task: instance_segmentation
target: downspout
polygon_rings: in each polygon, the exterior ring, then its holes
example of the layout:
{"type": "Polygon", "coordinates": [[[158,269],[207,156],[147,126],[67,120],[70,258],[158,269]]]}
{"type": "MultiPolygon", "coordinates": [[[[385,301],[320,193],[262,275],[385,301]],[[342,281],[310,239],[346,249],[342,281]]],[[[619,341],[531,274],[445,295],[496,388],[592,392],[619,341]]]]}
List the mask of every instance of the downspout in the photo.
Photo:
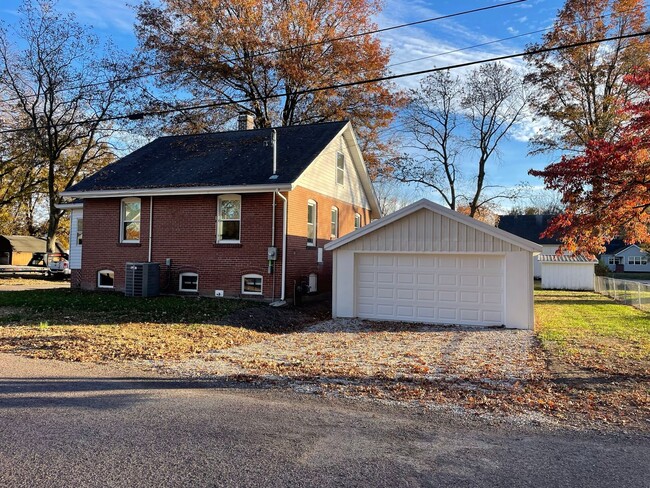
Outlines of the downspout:
{"type": "MultiPolygon", "coordinates": [[[[274,190],[273,194],[272,215],[272,226],[271,247],[275,247],[275,229],[276,221],[275,223],[276,217],[276,194],[274,190]]],[[[275,273],[273,273],[272,280],[272,293],[271,302],[275,301],[275,273]]],[[[275,271],[275,261],[272,265],[273,267],[273,271],[275,271]]]]}
{"type": "Polygon", "coordinates": [[[282,270],[281,277],[282,281],[281,286],[281,295],[280,300],[285,302],[286,282],[286,276],[287,248],[287,225],[288,207],[288,203],[287,198],[282,195],[277,189],[275,192],[283,201],[283,224],[282,247],[282,270]]]}
{"type": "Polygon", "coordinates": [[[153,208],[153,196],[150,196],[149,215],[149,225],[148,248],[148,262],[152,262],[152,230],[153,208]]]}

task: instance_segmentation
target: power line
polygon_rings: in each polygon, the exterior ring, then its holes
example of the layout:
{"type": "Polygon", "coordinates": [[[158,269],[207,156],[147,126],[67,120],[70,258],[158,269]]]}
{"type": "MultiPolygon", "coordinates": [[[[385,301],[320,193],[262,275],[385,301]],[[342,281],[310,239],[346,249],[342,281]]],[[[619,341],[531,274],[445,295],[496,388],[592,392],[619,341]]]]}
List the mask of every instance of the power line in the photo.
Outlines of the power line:
{"type": "MultiPolygon", "coordinates": [[[[480,64],[494,62],[523,57],[529,55],[540,54],[602,43],[612,41],[640,37],[650,35],[650,30],[634,33],[626,34],[538,49],[466,62],[452,65],[375,78],[304,89],[294,93],[298,95],[314,93],[321,91],[333,90],[372,83],[384,82],[413,76],[417,76],[442,71],[464,68],[480,64]]],[[[180,107],[162,110],[157,110],[139,114],[116,115],[105,118],[104,121],[110,121],[132,119],[136,116],[143,117],[153,115],[165,115],[186,110],[198,110],[252,102],[256,99],[247,98],[237,100],[217,102],[180,107]]],[[[59,126],[81,125],[100,121],[97,119],[89,119],[81,121],[59,124],[59,126]]],[[[4,130],[0,134],[29,131],[36,128],[27,128],[4,130]]],[[[285,94],[271,94],[266,99],[282,98],[285,94]]],[[[35,127],[40,130],[45,127],[35,127]]]]}
{"type": "MultiPolygon", "coordinates": [[[[259,53],[254,53],[246,57],[237,56],[225,59],[221,63],[227,63],[288,52],[349,39],[371,35],[413,26],[456,17],[526,2],[528,0],[512,0],[503,3],[476,8],[402,24],[387,27],[313,42],[305,44],[277,49],[259,53]]],[[[173,68],[120,78],[84,84],[74,87],[67,88],[55,91],[56,93],[94,87],[112,83],[121,83],[159,75],[169,74],[182,71],[193,68],[199,67],[210,66],[210,63],[201,63],[178,68],[173,68]]],[[[22,98],[15,97],[0,101],[2,103],[19,100],[22,98]]],[[[30,94],[25,96],[25,98],[31,98],[37,95],[30,94]]]]}

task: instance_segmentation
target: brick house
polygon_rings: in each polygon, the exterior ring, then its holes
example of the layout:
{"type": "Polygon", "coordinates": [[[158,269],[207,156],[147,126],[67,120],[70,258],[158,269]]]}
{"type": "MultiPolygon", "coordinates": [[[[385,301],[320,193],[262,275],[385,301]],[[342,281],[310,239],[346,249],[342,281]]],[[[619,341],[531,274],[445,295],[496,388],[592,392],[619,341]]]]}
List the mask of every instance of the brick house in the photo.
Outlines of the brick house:
{"type": "Polygon", "coordinates": [[[325,243],[379,218],[379,207],[351,124],[347,121],[253,130],[250,118],[241,116],[238,131],[159,138],[69,188],[62,195],[79,200],[63,206],[71,211],[71,251],[72,285],[84,289],[125,290],[126,263],[160,263],[160,286],[161,292],[233,297],[249,297],[272,301],[291,299],[294,295],[294,285],[310,278],[313,291],[331,292],[332,257],[322,249],[325,243]]]}

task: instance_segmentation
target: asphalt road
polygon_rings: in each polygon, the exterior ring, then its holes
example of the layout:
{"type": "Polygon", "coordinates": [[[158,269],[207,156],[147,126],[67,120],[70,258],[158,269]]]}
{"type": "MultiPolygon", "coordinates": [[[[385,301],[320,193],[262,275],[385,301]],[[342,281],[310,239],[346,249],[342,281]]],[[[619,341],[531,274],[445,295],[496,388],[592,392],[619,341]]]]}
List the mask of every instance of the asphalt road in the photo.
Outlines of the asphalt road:
{"type": "Polygon", "coordinates": [[[508,424],[493,425],[483,420],[359,402],[353,403],[282,391],[232,388],[202,388],[190,382],[142,375],[138,371],[19,358],[0,354],[0,487],[155,487],[178,486],[270,487],[297,486],[331,487],[352,486],[383,487],[650,487],[650,437],[590,433],[508,424]]]}

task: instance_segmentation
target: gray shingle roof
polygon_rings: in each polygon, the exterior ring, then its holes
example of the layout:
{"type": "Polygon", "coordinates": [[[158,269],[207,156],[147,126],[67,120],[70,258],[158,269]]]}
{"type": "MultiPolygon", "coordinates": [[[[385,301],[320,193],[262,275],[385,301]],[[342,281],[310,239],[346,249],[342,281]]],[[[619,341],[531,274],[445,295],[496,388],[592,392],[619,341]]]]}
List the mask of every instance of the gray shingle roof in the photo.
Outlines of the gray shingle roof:
{"type": "Polygon", "coordinates": [[[556,238],[540,238],[540,234],[544,232],[551,220],[556,216],[545,214],[543,215],[506,215],[500,216],[498,226],[501,229],[533,242],[540,244],[558,244],[561,242],[556,238]]]}
{"type": "Polygon", "coordinates": [[[289,184],[296,180],[305,169],[345,126],[348,121],[342,121],[277,128],[277,179],[269,180],[272,173],[272,129],[264,129],[163,137],[157,139],[74,185],[67,191],[96,191],[125,189],[156,188],[212,187],[275,184],[289,184]]]}

